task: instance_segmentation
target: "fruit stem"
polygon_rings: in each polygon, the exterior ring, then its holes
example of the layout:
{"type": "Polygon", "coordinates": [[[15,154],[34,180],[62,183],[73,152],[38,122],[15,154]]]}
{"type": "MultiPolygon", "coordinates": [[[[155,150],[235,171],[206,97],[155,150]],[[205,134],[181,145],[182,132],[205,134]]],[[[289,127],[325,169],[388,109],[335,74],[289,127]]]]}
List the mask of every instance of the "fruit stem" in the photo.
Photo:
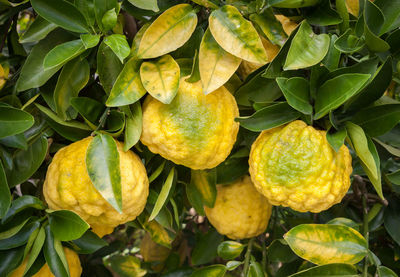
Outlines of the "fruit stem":
{"type": "Polygon", "coordinates": [[[250,260],[252,247],[255,239],[254,237],[250,239],[248,243],[247,250],[245,256],[245,261],[243,270],[242,275],[243,277],[247,276],[248,273],[250,260]]]}

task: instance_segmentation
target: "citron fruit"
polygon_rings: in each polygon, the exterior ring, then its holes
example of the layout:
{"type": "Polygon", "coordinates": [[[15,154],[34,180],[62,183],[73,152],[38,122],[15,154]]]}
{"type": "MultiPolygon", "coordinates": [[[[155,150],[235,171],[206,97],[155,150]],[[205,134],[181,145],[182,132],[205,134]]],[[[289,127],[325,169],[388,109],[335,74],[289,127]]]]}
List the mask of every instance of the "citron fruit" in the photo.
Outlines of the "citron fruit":
{"type": "Polygon", "coordinates": [[[268,224],[271,213],[272,207],[264,196],[256,190],[249,176],[244,176],[231,184],[225,185],[217,185],[217,196],[214,208],[204,207],[205,213],[209,221],[216,229],[219,233],[227,236],[232,239],[242,239],[256,236],[264,232],[268,224]]]}
{"type": "Polygon", "coordinates": [[[352,171],[351,158],[348,149],[344,144],[337,153],[329,144],[326,138],[326,132],[315,129],[302,121],[298,120],[286,125],[262,132],[252,146],[249,161],[251,177],[258,191],[266,197],[271,204],[286,206],[301,212],[311,211],[316,213],[327,209],[341,200],[348,190],[350,185],[350,175],[352,171]]]}
{"type": "Polygon", "coordinates": [[[144,101],[143,110],[143,129],[141,138],[141,142],[148,147],[151,152],[159,154],[163,157],[176,163],[194,169],[201,169],[214,168],[227,158],[235,142],[239,127],[238,123],[233,120],[239,115],[238,108],[235,99],[232,95],[226,88],[222,87],[207,95],[202,92],[202,86],[200,81],[194,83],[190,83],[181,78],[177,94],[170,104],[164,104],[149,95],[144,101]]]}
{"type": "MultiPolygon", "coordinates": [[[[78,254],[72,250],[66,247],[64,247],[64,252],[68,265],[69,269],[70,277],[77,277],[81,276],[82,270],[78,254]]],[[[54,277],[49,267],[46,263],[38,272],[31,276],[34,277],[54,277]]],[[[21,265],[14,271],[12,273],[9,277],[22,277],[24,273],[27,262],[26,258],[21,265]]]]}
{"type": "Polygon", "coordinates": [[[121,182],[123,213],[116,211],[101,195],[96,189],[92,183],[87,172],[85,159],[86,157],[86,151],[93,138],[88,137],[63,148],[56,153],[48,169],[43,188],[43,192],[46,200],[50,208],[56,210],[65,209],[74,211],[90,224],[94,232],[101,236],[111,233],[116,226],[135,219],[143,210],[147,200],[149,183],[145,168],[140,159],[136,154],[130,151],[124,152],[122,144],[116,141],[120,158],[120,162],[121,182]]]}
{"type": "Polygon", "coordinates": [[[154,271],[161,272],[164,267],[164,263],[168,257],[171,251],[170,249],[164,246],[160,245],[153,241],[148,233],[146,233],[143,238],[140,245],[140,253],[142,256],[144,261],[147,262],[158,262],[158,264],[157,264],[152,267],[154,271]]]}

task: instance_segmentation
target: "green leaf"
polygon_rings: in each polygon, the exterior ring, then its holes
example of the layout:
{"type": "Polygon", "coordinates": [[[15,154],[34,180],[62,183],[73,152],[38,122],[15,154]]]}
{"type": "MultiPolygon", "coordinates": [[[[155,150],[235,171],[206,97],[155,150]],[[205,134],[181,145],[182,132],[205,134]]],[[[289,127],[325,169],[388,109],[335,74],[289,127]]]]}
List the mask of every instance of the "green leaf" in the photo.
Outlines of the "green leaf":
{"type": "Polygon", "coordinates": [[[241,117],[234,119],[239,122],[242,127],[247,129],[251,131],[257,132],[274,128],[290,122],[300,117],[301,113],[290,107],[288,103],[284,102],[265,107],[259,110],[252,115],[247,117],[241,117]]]}
{"type": "Polygon", "coordinates": [[[265,275],[263,271],[262,267],[259,262],[251,261],[250,264],[248,273],[246,277],[264,277],[265,275]]]}
{"type": "Polygon", "coordinates": [[[106,93],[109,95],[117,78],[124,67],[117,56],[109,46],[102,42],[98,48],[97,57],[97,73],[99,76],[100,81],[106,93]]]}
{"type": "Polygon", "coordinates": [[[85,17],[86,21],[89,26],[93,27],[95,23],[95,10],[94,1],[92,0],[74,0],[74,4],[77,8],[83,15],[85,17]]]}
{"type": "Polygon", "coordinates": [[[128,105],[134,103],[140,99],[146,92],[146,91],[141,82],[139,74],[140,66],[141,61],[134,57],[129,60],[125,65],[123,69],[116,80],[113,86],[108,99],[107,100],[106,105],[111,107],[128,105]]]}
{"type": "Polygon", "coordinates": [[[400,205],[395,201],[390,201],[388,206],[385,210],[384,217],[384,226],[387,232],[394,241],[399,245],[400,245],[400,232],[399,234],[400,223],[398,211],[400,205]]]}
{"type": "Polygon", "coordinates": [[[201,277],[205,276],[210,277],[223,277],[225,274],[227,270],[227,268],[223,265],[211,265],[197,270],[190,275],[190,277],[201,277]]]}
{"type": "Polygon", "coordinates": [[[235,72],[241,63],[241,59],[234,56],[224,50],[215,40],[211,34],[208,28],[203,37],[200,45],[199,54],[199,69],[203,88],[203,92],[206,94],[210,93],[214,91],[226,83],[231,77],[235,72]]]}
{"type": "Polygon", "coordinates": [[[19,77],[16,86],[18,92],[33,88],[39,87],[46,83],[61,67],[60,66],[45,70],[43,66],[43,61],[48,52],[52,49],[59,44],[69,40],[71,37],[71,35],[61,30],[55,30],[33,47],[30,53],[23,66],[19,77]]]}
{"type": "Polygon", "coordinates": [[[26,112],[22,110],[8,106],[0,106],[0,138],[2,138],[18,134],[23,132],[30,128],[34,124],[34,120],[33,116],[26,112]]]}
{"type": "Polygon", "coordinates": [[[149,221],[151,221],[157,216],[161,209],[164,205],[170,193],[170,191],[174,182],[175,174],[175,168],[173,167],[170,171],[164,183],[156,202],[149,218],[149,221]]]}
{"type": "Polygon", "coordinates": [[[334,263],[342,263],[355,264],[362,260],[366,256],[368,248],[365,238],[359,233],[353,229],[346,226],[321,224],[302,224],[293,228],[283,236],[284,238],[295,253],[302,258],[318,265],[334,263]]]}
{"type": "Polygon", "coordinates": [[[273,7],[282,8],[299,8],[313,6],[319,3],[321,1],[319,0],[268,0],[268,5],[273,7]]]}
{"type": "Polygon", "coordinates": [[[379,277],[398,277],[398,275],[392,270],[384,266],[378,266],[377,269],[377,273],[379,277]]]}
{"type": "Polygon", "coordinates": [[[258,14],[250,14],[250,20],[254,23],[260,28],[262,32],[268,39],[270,41],[274,44],[278,45],[282,47],[287,39],[287,34],[285,33],[281,23],[277,20],[274,14],[272,9],[265,9],[262,13],[258,14]]]}
{"type": "Polygon", "coordinates": [[[105,106],[101,103],[91,98],[85,97],[75,97],[70,99],[70,103],[73,108],[84,118],[86,122],[91,128],[95,130],[97,127],[98,121],[103,113],[105,109],[105,106]]]}
{"type": "Polygon", "coordinates": [[[104,134],[99,134],[93,138],[88,147],[86,154],[86,167],[90,178],[95,188],[114,209],[121,213],[123,208],[122,205],[121,182],[120,163],[119,155],[116,142],[114,140],[111,136],[104,134]]]}
{"type": "Polygon", "coordinates": [[[327,81],[318,89],[315,104],[315,119],[319,119],[331,111],[337,108],[361,90],[368,80],[370,76],[369,74],[354,74],[343,74],[336,77],[327,81]]]}
{"type": "Polygon", "coordinates": [[[84,45],[81,39],[78,39],[60,44],[53,48],[45,57],[43,62],[43,66],[44,70],[49,70],[53,68],[58,68],[81,54],[86,50],[84,45]]]}
{"type": "Polygon", "coordinates": [[[365,133],[372,137],[377,137],[382,135],[386,133],[391,130],[394,126],[400,122],[400,104],[389,104],[383,105],[369,107],[364,109],[360,111],[351,119],[355,124],[359,125],[363,129],[365,133]]]}
{"type": "Polygon", "coordinates": [[[41,227],[36,237],[31,250],[27,259],[28,259],[27,263],[25,267],[24,274],[26,274],[30,268],[31,268],[34,263],[36,259],[39,255],[41,251],[45,241],[45,231],[43,227],[41,227]]]}
{"type": "Polygon", "coordinates": [[[220,244],[219,245],[217,249],[218,256],[226,260],[230,260],[234,259],[240,255],[246,246],[236,241],[225,241],[220,244]]]}
{"type": "Polygon", "coordinates": [[[47,264],[51,270],[51,271],[55,276],[60,277],[69,277],[69,275],[68,268],[65,267],[63,262],[61,258],[56,250],[56,246],[55,245],[57,242],[52,233],[49,225],[48,224],[45,228],[46,237],[45,242],[43,247],[43,251],[46,261],[47,264]]]}
{"type": "Polygon", "coordinates": [[[294,37],[291,43],[284,66],[284,70],[293,70],[310,67],[321,62],[328,52],[330,43],[330,39],[329,35],[325,34],[316,35],[312,30],[311,26],[306,22],[308,21],[303,21],[300,26],[299,30],[294,37]]]}
{"type": "Polygon", "coordinates": [[[146,30],[141,39],[137,54],[138,58],[142,59],[155,58],[173,51],[180,47],[188,40],[196,28],[197,22],[197,16],[193,8],[188,4],[179,4],[170,8],[160,15],[146,30]]]}
{"type": "Polygon", "coordinates": [[[22,43],[26,43],[39,41],[46,37],[49,33],[58,27],[57,25],[50,22],[39,16],[37,16],[33,23],[29,26],[27,30],[20,36],[19,42],[22,43]]]}
{"type": "Polygon", "coordinates": [[[141,268],[140,261],[137,257],[131,256],[124,256],[116,254],[105,259],[104,264],[109,267],[116,273],[121,277],[129,277],[133,276],[137,277],[141,277],[146,275],[146,270],[142,269],[141,268]]]}
{"type": "Polygon", "coordinates": [[[332,35],[330,35],[330,40],[331,40],[328,52],[324,59],[323,59],[321,63],[329,70],[332,71],[338,68],[340,62],[341,54],[339,50],[334,46],[334,44],[338,38],[338,36],[334,34],[332,35]]]}
{"type": "Polygon", "coordinates": [[[395,29],[396,28],[400,27],[400,1],[398,0],[387,1],[383,0],[378,0],[373,3],[378,7],[379,7],[384,16],[384,22],[380,30],[380,35],[387,33],[387,32],[395,29]]]}
{"type": "Polygon", "coordinates": [[[82,254],[89,254],[93,253],[102,248],[108,245],[105,241],[98,237],[96,234],[89,230],[87,230],[79,239],[72,241],[75,245],[74,249],[78,252],[82,254]]]}
{"type": "Polygon", "coordinates": [[[147,91],[151,95],[162,103],[167,104],[171,103],[175,96],[178,91],[180,76],[180,70],[179,66],[173,58],[169,55],[165,55],[160,58],[154,61],[143,62],[140,68],[140,76],[143,86],[147,91]]]}
{"type": "Polygon", "coordinates": [[[65,29],[73,32],[82,33],[86,33],[89,31],[89,27],[87,25],[86,19],[74,5],[67,1],[61,0],[56,1],[50,0],[31,0],[32,6],[37,13],[41,16],[48,21],[53,23],[65,29]]]}
{"type": "Polygon", "coordinates": [[[124,106],[123,105],[122,110],[125,114],[126,118],[126,123],[124,135],[124,148],[123,146],[124,151],[127,151],[136,144],[139,140],[141,135],[142,129],[142,109],[140,103],[141,102],[137,102],[130,106],[124,106]]]}
{"type": "Polygon", "coordinates": [[[352,265],[348,264],[335,263],[333,264],[329,264],[320,266],[312,267],[310,268],[289,276],[290,277],[316,277],[314,276],[323,277],[336,277],[334,276],[341,277],[357,277],[359,276],[356,268],[352,265]]]}
{"type": "Polygon", "coordinates": [[[147,10],[151,10],[155,12],[158,12],[159,10],[159,8],[157,4],[157,0],[128,0],[131,4],[141,9],[147,10]]]}
{"type": "Polygon", "coordinates": [[[267,249],[267,253],[269,261],[273,262],[277,262],[288,263],[292,262],[298,258],[288,245],[285,240],[281,239],[276,239],[269,245],[267,249]]]}
{"type": "Polygon", "coordinates": [[[94,8],[95,16],[97,24],[104,33],[106,30],[102,22],[103,17],[107,11],[111,10],[115,8],[116,11],[119,11],[119,5],[117,0],[94,0],[94,8]]]}
{"type": "Polygon", "coordinates": [[[225,5],[219,9],[212,12],[209,18],[209,28],[213,37],[224,50],[233,55],[240,58],[252,62],[265,64],[268,60],[268,58],[260,37],[250,21],[246,20],[234,6],[229,5],[225,5]]]}
{"type": "Polygon", "coordinates": [[[67,210],[58,210],[56,211],[51,211],[49,214],[49,222],[51,230],[55,238],[62,241],[66,241],[75,240],[79,238],[88,230],[90,226],[78,215],[75,212],[67,210]]]}
{"type": "Polygon", "coordinates": [[[116,12],[115,8],[113,8],[109,10],[103,15],[102,20],[103,30],[106,31],[111,30],[115,26],[117,22],[118,16],[116,12]]]}
{"type": "Polygon", "coordinates": [[[29,146],[27,150],[17,150],[13,155],[13,168],[11,171],[7,170],[6,171],[9,186],[12,187],[25,181],[35,173],[43,162],[47,152],[48,144],[46,137],[39,137],[29,146]]]}
{"type": "Polygon", "coordinates": [[[306,18],[308,23],[313,25],[324,26],[335,25],[339,24],[343,22],[343,20],[340,16],[336,10],[332,9],[331,5],[329,0],[324,0],[319,2],[319,4],[307,11],[305,18],[306,18]]]}
{"type": "Polygon", "coordinates": [[[338,131],[331,127],[326,134],[326,137],[328,142],[335,151],[338,152],[341,147],[344,143],[345,138],[347,137],[347,132],[345,128],[338,130],[338,131]]]}
{"type": "Polygon", "coordinates": [[[64,120],[71,119],[76,117],[76,111],[71,108],[70,100],[74,97],[77,97],[81,89],[83,89],[87,83],[89,79],[90,71],[89,64],[86,59],[77,58],[67,63],[63,68],[58,78],[57,84],[54,91],[54,101],[56,108],[57,114],[64,120]]]}
{"type": "Polygon", "coordinates": [[[32,222],[24,225],[22,229],[16,234],[13,236],[6,239],[0,240],[0,250],[4,250],[11,249],[17,247],[18,247],[27,243],[31,234],[40,226],[40,222],[38,221],[34,221],[32,222]]]}
{"type": "MultiPolygon", "coordinates": [[[[21,222],[20,222],[19,218],[18,218],[7,225],[12,225],[8,227],[5,231],[1,231],[0,234],[0,240],[3,240],[11,237],[18,233],[25,225],[30,219],[29,217],[25,219],[21,222]]],[[[3,227],[2,229],[4,229],[3,227]]]]}
{"type": "Polygon", "coordinates": [[[201,197],[203,204],[211,208],[215,206],[214,205],[216,200],[217,192],[216,186],[217,178],[216,169],[210,170],[191,170],[191,186],[194,186],[201,197]]]}
{"type": "Polygon", "coordinates": [[[0,218],[3,218],[6,214],[9,209],[11,202],[11,195],[7,180],[2,162],[0,161],[0,218]]]}
{"type": "MultiPolygon", "coordinates": [[[[218,245],[223,241],[223,236],[213,229],[210,229],[207,233],[203,234],[204,233],[198,233],[197,236],[195,246],[192,253],[191,261],[193,265],[199,265],[208,263],[212,261],[217,255],[217,251],[218,245]]],[[[207,275],[198,275],[201,276],[209,276],[207,275]]]]}
{"type": "Polygon", "coordinates": [[[350,219],[341,217],[337,217],[327,222],[327,224],[340,225],[346,226],[354,229],[358,231],[359,231],[359,225],[357,223],[350,219]]]}
{"type": "Polygon", "coordinates": [[[99,35],[86,34],[82,34],[81,36],[80,34],[80,38],[86,50],[87,49],[92,48],[96,46],[99,43],[100,39],[101,36],[99,35]]]}
{"type": "Polygon", "coordinates": [[[171,244],[173,240],[169,235],[169,234],[165,228],[159,223],[155,220],[149,221],[146,218],[145,222],[140,222],[144,230],[146,230],[150,235],[152,240],[157,243],[171,249],[171,244]]]}
{"type": "Polygon", "coordinates": [[[364,32],[365,40],[366,44],[370,51],[375,52],[384,52],[390,49],[390,47],[388,43],[379,37],[379,35],[385,20],[385,18],[382,12],[373,2],[369,1],[365,1],[364,14],[363,13],[364,21],[364,32]]]}
{"type": "Polygon", "coordinates": [[[15,248],[10,250],[4,251],[0,251],[0,273],[2,276],[6,276],[19,266],[22,262],[23,261],[24,247],[22,246],[23,247],[15,248]]]}
{"type": "Polygon", "coordinates": [[[400,170],[399,170],[397,171],[396,171],[386,175],[386,176],[389,180],[391,182],[396,185],[400,185],[400,170]]]}
{"type": "Polygon", "coordinates": [[[365,45],[365,43],[364,38],[360,38],[353,34],[353,33],[352,29],[349,29],[339,37],[334,43],[334,47],[338,50],[343,53],[351,54],[355,52],[360,51],[365,45]]]}
{"type": "Polygon", "coordinates": [[[289,105],[295,109],[305,114],[311,114],[313,110],[312,106],[309,102],[310,96],[310,86],[308,80],[300,77],[294,77],[289,79],[287,78],[280,77],[276,79],[276,80],[286,99],[289,105]]]}
{"type": "Polygon", "coordinates": [[[1,144],[8,147],[21,149],[26,150],[28,147],[27,139],[26,138],[24,134],[24,133],[14,135],[5,137],[0,139],[0,144],[1,144]]]}
{"type": "Polygon", "coordinates": [[[7,213],[2,219],[1,223],[3,224],[5,223],[19,213],[29,208],[33,208],[39,210],[44,210],[45,208],[44,204],[43,203],[39,198],[29,195],[24,195],[12,201],[12,202],[11,206],[7,213]]]}
{"type": "Polygon", "coordinates": [[[118,34],[114,34],[104,38],[104,43],[109,46],[122,63],[123,63],[124,59],[129,56],[130,52],[130,48],[125,36],[123,35],[118,34]]]}

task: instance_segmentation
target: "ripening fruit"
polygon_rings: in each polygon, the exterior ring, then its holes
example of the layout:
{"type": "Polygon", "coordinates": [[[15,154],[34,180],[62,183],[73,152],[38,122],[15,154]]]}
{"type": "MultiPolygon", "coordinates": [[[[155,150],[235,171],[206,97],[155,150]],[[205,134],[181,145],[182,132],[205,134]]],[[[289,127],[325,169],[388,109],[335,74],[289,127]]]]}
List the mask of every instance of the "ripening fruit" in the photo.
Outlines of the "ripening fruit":
{"type": "Polygon", "coordinates": [[[239,127],[238,123],[233,120],[239,115],[238,108],[235,99],[232,95],[225,87],[221,87],[210,94],[206,95],[202,92],[202,86],[200,81],[194,83],[190,83],[181,78],[179,86],[178,93],[170,104],[164,104],[157,100],[151,96],[147,96],[143,106],[143,129],[141,138],[141,142],[149,148],[151,152],[159,154],[166,159],[193,169],[201,169],[214,168],[227,158],[235,142],[239,127]]]}
{"type": "MultiPolygon", "coordinates": [[[[80,262],[78,254],[72,250],[66,247],[63,247],[65,255],[68,265],[69,269],[70,277],[80,277],[82,272],[82,268],[80,262]]],[[[49,265],[48,267],[47,262],[38,272],[31,276],[34,277],[54,277],[54,276],[50,270],[49,265]]],[[[23,276],[28,259],[25,259],[21,265],[14,271],[13,271],[9,277],[21,277],[23,276]]]]}
{"type": "Polygon", "coordinates": [[[90,224],[94,232],[101,237],[112,232],[115,227],[119,225],[135,219],[143,210],[147,200],[149,183],[145,168],[139,157],[131,151],[124,152],[122,144],[116,141],[120,158],[120,165],[123,214],[116,211],[101,195],[93,185],[87,172],[85,159],[88,146],[93,138],[88,137],[63,148],[57,152],[49,166],[43,188],[45,199],[51,209],[57,210],[64,209],[74,211],[90,224]]]}
{"type": "Polygon", "coordinates": [[[340,202],[350,187],[350,175],[352,171],[351,157],[348,149],[344,144],[337,153],[329,144],[326,138],[326,132],[315,129],[302,121],[298,120],[286,125],[262,132],[252,146],[249,161],[251,177],[258,191],[266,197],[271,204],[289,207],[296,211],[305,212],[309,211],[317,213],[327,209],[333,205],[340,202]]]}
{"type": "Polygon", "coordinates": [[[218,232],[232,239],[242,239],[256,236],[264,232],[268,224],[269,219],[271,215],[272,206],[268,203],[267,199],[256,190],[249,176],[244,176],[233,183],[228,185],[217,185],[217,196],[215,204],[213,208],[204,207],[206,215],[211,224],[216,228],[218,232]]]}

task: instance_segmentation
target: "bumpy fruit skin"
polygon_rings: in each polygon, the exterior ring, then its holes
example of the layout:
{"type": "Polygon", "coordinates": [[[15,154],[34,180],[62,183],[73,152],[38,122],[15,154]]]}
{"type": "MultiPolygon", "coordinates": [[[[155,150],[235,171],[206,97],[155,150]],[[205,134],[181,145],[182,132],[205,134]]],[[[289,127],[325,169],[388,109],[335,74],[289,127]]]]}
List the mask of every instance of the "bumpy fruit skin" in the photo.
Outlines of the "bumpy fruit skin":
{"type": "MultiPolygon", "coordinates": [[[[64,247],[64,251],[67,261],[69,268],[70,277],[77,277],[81,276],[82,270],[78,254],[72,250],[66,247],[64,247]]],[[[50,270],[49,265],[48,267],[47,262],[37,273],[32,276],[33,277],[54,277],[54,276],[50,270]]],[[[23,260],[25,261],[8,277],[22,277],[27,263],[27,259],[23,260]]]]}
{"type": "Polygon", "coordinates": [[[160,154],[164,158],[193,169],[201,169],[214,168],[227,158],[235,142],[239,127],[238,123],[233,120],[239,115],[238,108],[235,99],[227,89],[222,87],[207,95],[202,92],[201,82],[191,83],[187,82],[182,78],[180,81],[178,92],[173,101],[169,104],[164,104],[149,95],[145,100],[143,107],[143,129],[141,138],[141,142],[147,146],[151,152],[160,154]]]}
{"type": "Polygon", "coordinates": [[[253,237],[258,235],[265,231],[271,214],[272,207],[265,197],[256,190],[249,176],[244,176],[233,183],[228,185],[217,185],[217,196],[215,204],[213,208],[204,207],[205,213],[211,224],[216,228],[219,233],[227,236],[232,239],[241,239],[253,237]]]}
{"type": "Polygon", "coordinates": [[[146,233],[141,242],[140,249],[140,253],[142,256],[144,261],[147,262],[159,262],[159,264],[157,264],[152,268],[157,272],[161,272],[164,267],[164,263],[168,257],[171,251],[170,249],[164,246],[160,245],[153,241],[148,233],[146,233]]]}
{"type": "Polygon", "coordinates": [[[352,171],[351,158],[348,148],[344,144],[337,153],[331,148],[326,138],[326,132],[317,130],[303,122],[298,120],[283,126],[262,132],[252,146],[249,161],[251,177],[258,191],[266,197],[271,204],[285,206],[301,212],[311,211],[316,213],[327,209],[333,205],[339,203],[350,187],[350,175],[352,171]]]}
{"type": "Polygon", "coordinates": [[[57,152],[49,166],[43,188],[43,191],[46,201],[51,209],[57,210],[62,209],[72,210],[78,214],[91,225],[93,231],[101,237],[112,232],[115,227],[136,218],[143,210],[147,200],[149,184],[145,168],[140,159],[136,154],[130,151],[124,152],[121,143],[116,141],[120,158],[121,183],[123,207],[123,213],[121,214],[114,209],[101,195],[95,188],[90,179],[86,169],[86,151],[93,137],[88,137],[61,149],[57,152]]]}

